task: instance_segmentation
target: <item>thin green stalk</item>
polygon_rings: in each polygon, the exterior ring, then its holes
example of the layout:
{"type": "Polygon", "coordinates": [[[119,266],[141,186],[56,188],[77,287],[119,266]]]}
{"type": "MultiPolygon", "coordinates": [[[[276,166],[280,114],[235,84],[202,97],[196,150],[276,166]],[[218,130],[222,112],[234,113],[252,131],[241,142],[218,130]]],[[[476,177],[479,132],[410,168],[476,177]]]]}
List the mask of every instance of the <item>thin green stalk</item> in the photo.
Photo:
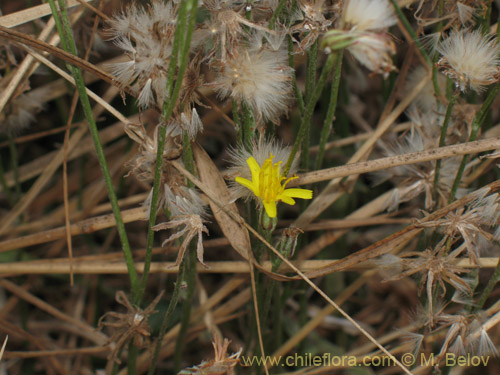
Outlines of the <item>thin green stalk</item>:
{"type": "Polygon", "coordinates": [[[139,352],[137,347],[134,343],[133,337],[129,343],[128,353],[127,370],[128,375],[136,375],[137,371],[136,370],[137,357],[138,353],[139,352]]]}
{"type": "Polygon", "coordinates": [[[179,298],[180,291],[183,285],[186,266],[186,261],[182,260],[179,268],[179,272],[175,284],[173,293],[168,307],[163,318],[157,340],[156,341],[153,354],[151,359],[151,363],[150,367],[148,371],[148,375],[153,375],[155,372],[161,348],[162,340],[166,333],[169,326],[170,320],[173,313],[177,305],[179,298]]]}
{"type": "Polygon", "coordinates": [[[491,19],[492,9],[492,2],[494,1],[489,1],[489,2],[485,16],[482,20],[481,23],[481,28],[482,32],[484,35],[488,35],[489,33],[489,27],[491,19]]]}
{"type": "Polygon", "coordinates": [[[477,313],[478,311],[482,309],[486,301],[490,295],[493,290],[493,289],[500,279],[500,258],[497,264],[497,265],[497,266],[493,274],[489,280],[480,297],[479,300],[475,306],[473,310],[473,313],[477,313]]]}
{"type": "MultiPolygon", "coordinates": [[[[441,90],[439,86],[438,75],[438,67],[435,65],[439,57],[439,52],[435,51],[431,53],[431,58],[433,62],[432,67],[432,81],[434,90],[436,97],[437,103],[439,103],[439,99],[441,95],[441,90]]],[[[444,0],[439,0],[438,9],[438,13],[441,18],[444,12],[444,0]]],[[[435,31],[441,33],[443,26],[443,21],[440,21],[437,25],[435,31]]]]}
{"type": "Polygon", "coordinates": [[[420,52],[423,57],[429,66],[432,66],[432,61],[428,55],[408,20],[401,9],[396,0],[390,0],[395,10],[398,17],[413,40],[420,52]]]}
{"type": "Polygon", "coordinates": [[[317,102],[320,96],[327,79],[333,67],[335,56],[332,54],[330,54],[327,59],[317,83],[317,84],[311,96],[308,100],[299,130],[291,152],[286,164],[284,168],[284,177],[288,174],[292,163],[296,155],[304,137],[306,131],[311,120],[314,109],[317,102]]]}
{"type": "MultiPolygon", "coordinates": [[[[495,86],[490,90],[486,98],[479,111],[474,118],[472,122],[471,128],[471,133],[469,138],[469,142],[476,140],[476,138],[482,123],[483,123],[490,108],[500,89],[500,82],[497,82],[495,86]]],[[[456,192],[461,181],[466,165],[468,159],[468,155],[464,155],[458,170],[453,184],[451,189],[450,196],[448,201],[449,203],[453,202],[455,198],[456,192]]]]}
{"type": "Polygon", "coordinates": [[[306,78],[306,85],[305,96],[308,101],[316,83],[317,56],[318,54],[318,38],[316,41],[312,44],[310,48],[307,52],[306,78]]]}
{"type": "MultiPolygon", "coordinates": [[[[89,99],[86,92],[85,85],[80,69],[70,65],[71,72],[74,78],[76,87],[78,91],[81,104],[87,121],[98,159],[101,168],[115,220],[117,229],[122,246],[132,289],[135,290],[138,284],[138,279],[130,247],[121,214],[116,195],[114,191],[112,179],[107,164],[103,149],[99,138],[99,134],[92,111],[89,99]]],[[[48,0],[56,22],[63,46],[70,53],[76,55],[76,48],[72,37],[68,14],[63,0],[59,0],[59,6],[61,10],[61,16],[57,10],[55,0],[48,0]]]]}
{"type": "Polygon", "coordinates": [[[289,35],[287,38],[288,44],[289,65],[292,69],[292,84],[297,102],[300,112],[301,116],[303,116],[305,109],[304,101],[303,98],[302,93],[298,87],[295,72],[295,67],[293,49],[293,43],[292,39],[289,35]]]}
{"type": "MultiPolygon", "coordinates": [[[[455,104],[459,97],[460,93],[459,91],[450,98],[445,116],[441,129],[441,133],[439,143],[439,147],[443,147],[445,144],[445,140],[449,124],[453,110],[455,104]]],[[[434,191],[437,196],[441,164],[442,160],[438,159],[436,165],[435,172],[434,187],[434,191]]]]}
{"type": "Polygon", "coordinates": [[[248,151],[252,151],[252,143],[254,136],[256,126],[254,117],[253,112],[249,105],[243,100],[241,104],[242,110],[242,122],[243,144],[244,148],[248,151]]]}
{"type": "MultiPolygon", "coordinates": [[[[196,280],[196,247],[195,243],[191,243],[190,248],[188,253],[188,257],[186,281],[188,285],[186,292],[186,298],[183,303],[182,310],[181,328],[177,339],[177,343],[174,358],[174,370],[175,368],[177,373],[180,369],[181,358],[184,346],[184,342],[190,320],[192,302],[192,298],[194,293],[196,280]]],[[[187,133],[184,133],[183,142],[183,159],[187,170],[193,174],[195,173],[195,169],[194,156],[192,151],[190,138],[187,133]]],[[[188,187],[194,187],[194,184],[188,179],[188,187]]]]}
{"type": "MultiPolygon", "coordinates": [[[[318,40],[317,38],[311,47],[307,52],[306,84],[305,96],[308,101],[313,92],[316,82],[317,57],[318,53],[318,40]]],[[[308,170],[310,158],[309,151],[310,144],[311,122],[309,121],[305,123],[305,127],[304,134],[302,142],[301,165],[303,169],[308,170]]]]}
{"type": "MultiPolygon", "coordinates": [[[[146,286],[149,273],[152,256],[152,250],[154,242],[154,232],[151,228],[155,225],[157,212],[157,203],[159,198],[160,186],[162,171],[163,153],[166,136],[166,126],[164,125],[159,127],[158,131],[157,150],[150,212],[148,227],[147,242],[143,274],[139,289],[133,297],[134,303],[140,304],[146,286]]],[[[173,89],[174,79],[174,73],[176,69],[176,64],[179,51],[181,47],[181,43],[184,36],[187,14],[187,3],[183,3],[183,6],[180,7],[177,19],[177,25],[174,37],[173,46],[169,67],[165,92],[165,98],[169,98],[173,89]]],[[[163,113],[166,113],[168,107],[166,99],[163,105],[163,113]]]]}
{"type": "Polygon", "coordinates": [[[181,325],[177,339],[174,356],[174,372],[178,373],[181,368],[182,355],[185,345],[185,340],[189,325],[191,314],[192,301],[195,289],[196,281],[196,245],[192,243],[188,252],[186,271],[186,279],[187,287],[185,291],[186,296],[182,304],[181,325]]]}
{"type": "MultiPolygon", "coordinates": [[[[188,60],[190,43],[196,20],[197,4],[196,0],[181,2],[174,39],[172,52],[167,80],[165,100],[162,111],[162,118],[165,123],[171,116],[179,95],[183,77],[186,69],[188,60]],[[176,68],[177,58],[179,51],[182,51],[179,61],[179,67],[175,86],[173,85],[176,68]],[[189,14],[189,23],[187,21],[189,14]]],[[[154,230],[151,228],[155,225],[160,188],[163,162],[163,154],[166,136],[166,126],[161,126],[158,130],[158,136],[157,151],[150,213],[148,227],[147,244],[143,275],[139,288],[133,296],[133,299],[136,304],[140,304],[146,285],[149,274],[154,240],[154,230]]]]}
{"type": "MultiPolygon", "coordinates": [[[[183,159],[185,166],[188,171],[194,175],[196,175],[194,157],[191,145],[191,141],[188,134],[185,132],[183,135],[183,159]]],[[[190,188],[194,187],[194,184],[189,180],[188,179],[187,183],[190,188]]]]}
{"type": "Polygon", "coordinates": [[[241,146],[243,145],[243,129],[238,111],[238,107],[237,103],[233,98],[232,100],[232,108],[233,120],[235,124],[237,132],[238,141],[238,145],[241,146]]]}
{"type": "Polygon", "coordinates": [[[337,105],[342,65],[343,55],[343,50],[338,51],[334,52],[335,56],[333,82],[332,80],[329,104],[328,109],[322,129],[320,138],[319,149],[315,163],[314,170],[320,169],[323,159],[326,144],[332,128],[333,123],[337,105]]]}
{"type": "Polygon", "coordinates": [[[433,86],[437,101],[439,102],[438,98],[441,96],[441,91],[439,86],[438,75],[438,70],[435,64],[433,64],[432,71],[432,80],[433,86]]]}
{"type": "Polygon", "coordinates": [[[288,0],[280,0],[280,1],[269,21],[268,26],[269,29],[273,30],[275,26],[276,20],[277,20],[285,5],[287,1],[288,0]]]}
{"type": "MultiPolygon", "coordinates": [[[[444,14],[444,0],[439,0],[438,5],[438,13],[439,17],[442,17],[444,14]]],[[[436,31],[440,32],[443,28],[444,24],[442,19],[441,21],[439,21],[437,26],[436,29],[437,29],[436,31]]]]}

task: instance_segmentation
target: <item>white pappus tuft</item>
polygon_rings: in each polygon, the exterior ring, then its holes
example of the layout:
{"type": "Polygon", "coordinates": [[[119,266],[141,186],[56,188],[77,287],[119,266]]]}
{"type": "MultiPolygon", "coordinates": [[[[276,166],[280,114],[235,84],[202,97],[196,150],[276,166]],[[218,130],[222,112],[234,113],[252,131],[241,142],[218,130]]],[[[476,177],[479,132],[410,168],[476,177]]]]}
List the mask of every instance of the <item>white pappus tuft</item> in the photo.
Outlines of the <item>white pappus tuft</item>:
{"type": "Polygon", "coordinates": [[[354,30],[361,31],[373,31],[385,29],[395,24],[397,20],[392,7],[388,0],[350,0],[344,10],[343,17],[343,21],[354,30]]]}
{"type": "Polygon", "coordinates": [[[132,84],[138,95],[138,103],[140,107],[145,108],[163,102],[163,92],[165,88],[167,68],[172,48],[171,43],[175,29],[176,21],[175,17],[176,6],[171,3],[154,0],[147,9],[135,4],[131,4],[122,12],[114,16],[110,21],[112,37],[114,44],[123,50],[128,57],[129,61],[110,64],[110,70],[120,83],[124,85],[132,84]]]}
{"type": "Polygon", "coordinates": [[[480,31],[473,31],[464,30],[453,32],[437,46],[437,50],[441,53],[442,57],[437,64],[447,76],[454,80],[457,86],[461,91],[465,91],[469,88],[478,92],[483,91],[487,85],[491,84],[499,80],[500,74],[499,66],[500,62],[498,47],[496,41],[491,37],[482,35],[480,31]]]}
{"type": "Polygon", "coordinates": [[[165,185],[165,200],[171,215],[170,221],[158,224],[152,228],[156,231],[170,229],[174,229],[176,232],[163,242],[162,247],[174,240],[184,236],[184,239],[180,247],[175,266],[178,266],[182,260],[189,244],[197,236],[196,246],[197,248],[197,258],[203,266],[207,267],[203,260],[204,250],[202,239],[203,233],[208,234],[208,230],[204,224],[206,215],[205,204],[197,192],[192,189],[184,187],[179,189],[177,194],[172,191],[168,185],[165,185]]]}
{"type": "Polygon", "coordinates": [[[170,122],[167,126],[167,134],[172,137],[179,136],[184,132],[186,133],[191,140],[195,139],[198,133],[201,133],[203,130],[203,124],[195,108],[190,111],[184,112],[180,115],[180,119],[174,120],[170,122]]]}
{"type": "Polygon", "coordinates": [[[265,120],[278,121],[279,117],[287,111],[292,91],[292,70],[287,63],[287,54],[284,49],[276,50],[269,50],[262,46],[258,48],[251,46],[247,48],[241,48],[223,63],[219,74],[214,83],[219,95],[223,98],[231,97],[239,102],[246,102],[257,116],[265,120]]]}

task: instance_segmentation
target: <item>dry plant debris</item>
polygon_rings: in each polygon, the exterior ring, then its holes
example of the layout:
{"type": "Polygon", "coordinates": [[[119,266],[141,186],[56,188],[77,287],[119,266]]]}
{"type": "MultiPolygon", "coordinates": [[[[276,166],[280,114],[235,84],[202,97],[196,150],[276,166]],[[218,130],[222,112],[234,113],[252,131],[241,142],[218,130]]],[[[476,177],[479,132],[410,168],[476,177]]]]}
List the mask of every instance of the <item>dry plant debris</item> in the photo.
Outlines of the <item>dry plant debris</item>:
{"type": "Polygon", "coordinates": [[[498,373],[500,249],[500,172],[496,163],[500,154],[500,1],[485,0],[204,0],[149,0],[140,2],[109,0],[3,1],[0,5],[0,275],[0,374],[178,374],[347,373],[498,373]]]}

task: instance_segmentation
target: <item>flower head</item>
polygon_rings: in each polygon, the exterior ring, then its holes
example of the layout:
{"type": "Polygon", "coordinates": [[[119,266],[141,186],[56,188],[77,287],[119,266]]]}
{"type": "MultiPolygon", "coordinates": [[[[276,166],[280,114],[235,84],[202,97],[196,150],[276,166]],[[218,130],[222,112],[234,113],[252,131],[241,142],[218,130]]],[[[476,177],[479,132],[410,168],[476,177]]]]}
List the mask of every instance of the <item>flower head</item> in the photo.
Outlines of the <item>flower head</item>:
{"type": "Polygon", "coordinates": [[[499,66],[500,60],[498,50],[495,40],[483,35],[478,31],[471,32],[466,30],[454,32],[437,46],[438,51],[443,55],[437,64],[443,71],[447,75],[454,80],[461,91],[465,91],[469,87],[478,92],[483,90],[485,85],[486,86],[499,80],[500,74],[499,66]]]}
{"type": "Polygon", "coordinates": [[[238,102],[245,102],[252,108],[258,119],[270,120],[274,122],[278,122],[279,117],[287,111],[292,91],[292,70],[287,63],[287,52],[283,49],[274,50],[272,46],[264,45],[256,38],[253,39],[258,43],[234,51],[230,58],[221,64],[220,73],[213,84],[221,98],[231,97],[238,102]]]}
{"type": "Polygon", "coordinates": [[[290,205],[294,205],[296,201],[292,198],[312,199],[312,190],[295,188],[291,189],[285,189],[287,183],[298,177],[291,177],[287,178],[282,175],[281,168],[281,162],[273,163],[273,154],[271,153],[270,157],[263,163],[262,167],[258,164],[254,157],[249,157],[246,161],[251,172],[252,177],[252,181],[242,177],[235,177],[236,182],[242,185],[253,192],[256,197],[260,198],[269,217],[272,218],[277,216],[276,202],[281,201],[290,205]]]}
{"type": "Polygon", "coordinates": [[[397,20],[391,5],[388,0],[350,0],[343,14],[343,21],[355,30],[370,31],[375,31],[387,28],[395,24],[397,20]]]}
{"type": "Polygon", "coordinates": [[[373,72],[382,74],[386,77],[391,71],[396,69],[393,64],[391,56],[396,53],[396,48],[394,43],[387,33],[387,29],[396,23],[396,18],[390,3],[386,0],[350,0],[344,10],[338,29],[331,30],[324,35],[322,45],[325,49],[325,52],[346,48],[360,63],[373,72]]]}

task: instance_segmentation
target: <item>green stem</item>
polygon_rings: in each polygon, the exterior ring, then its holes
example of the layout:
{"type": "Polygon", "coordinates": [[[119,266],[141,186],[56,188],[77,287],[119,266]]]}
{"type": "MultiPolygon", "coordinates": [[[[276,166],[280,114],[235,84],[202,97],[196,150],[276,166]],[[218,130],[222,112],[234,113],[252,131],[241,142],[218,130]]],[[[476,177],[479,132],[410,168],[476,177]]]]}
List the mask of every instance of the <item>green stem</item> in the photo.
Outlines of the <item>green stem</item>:
{"type": "Polygon", "coordinates": [[[493,290],[493,289],[497,283],[500,279],[500,258],[497,264],[497,265],[497,266],[493,274],[489,280],[480,297],[478,302],[477,303],[474,308],[473,313],[477,313],[478,311],[482,309],[486,301],[493,290]]]}
{"type": "Polygon", "coordinates": [[[185,291],[186,293],[186,297],[183,302],[182,307],[182,312],[181,325],[176,344],[174,356],[174,367],[175,373],[179,373],[182,358],[182,354],[185,346],[186,336],[189,326],[191,311],[192,301],[196,283],[196,247],[194,243],[189,246],[190,247],[187,258],[186,275],[186,279],[187,287],[185,291]]]}
{"type": "MultiPolygon", "coordinates": [[[[183,158],[184,164],[187,170],[194,175],[196,175],[194,157],[191,145],[191,141],[188,134],[185,132],[183,135],[183,158]]],[[[188,187],[193,188],[194,184],[189,180],[187,181],[188,187]]]]}
{"type": "Polygon", "coordinates": [[[269,29],[273,30],[275,26],[276,20],[277,20],[285,5],[287,1],[288,0],[280,0],[277,7],[276,8],[269,21],[268,26],[269,29]]]}
{"type": "Polygon", "coordinates": [[[138,349],[134,343],[134,339],[132,338],[129,344],[128,353],[127,371],[128,375],[136,375],[136,361],[138,353],[138,349]]]}
{"type": "Polygon", "coordinates": [[[317,66],[318,44],[318,38],[312,45],[310,49],[307,52],[307,57],[306,80],[306,87],[305,96],[308,101],[311,94],[316,83],[316,70],[317,66]]]}
{"type": "MultiPolygon", "coordinates": [[[[187,67],[190,43],[196,20],[197,4],[197,0],[183,1],[179,10],[178,22],[174,38],[172,54],[169,67],[166,90],[165,101],[163,105],[162,117],[165,124],[172,114],[179,95],[184,74],[187,67]],[[174,86],[174,79],[178,54],[182,49],[182,52],[179,63],[178,75],[174,86]],[[189,12],[189,23],[187,23],[188,14],[189,12]]],[[[133,301],[137,304],[139,304],[143,296],[149,274],[154,240],[154,231],[152,228],[155,224],[157,213],[163,163],[163,153],[165,145],[166,133],[166,126],[161,126],[158,131],[158,137],[156,161],[148,229],[146,254],[143,274],[140,285],[133,297],[133,301]]]]}
{"type": "MultiPolygon", "coordinates": [[[[305,96],[308,101],[314,89],[316,82],[317,54],[318,56],[318,38],[307,52],[307,59],[306,82],[306,89],[305,96]]],[[[310,157],[309,152],[310,141],[311,125],[310,121],[305,123],[306,128],[305,128],[302,142],[301,165],[304,170],[308,170],[310,157]]]]}
{"type": "Polygon", "coordinates": [[[439,104],[439,99],[438,99],[441,95],[441,91],[439,86],[438,75],[438,70],[436,66],[436,65],[433,64],[432,69],[432,80],[433,86],[437,101],[439,104]]]}
{"type": "Polygon", "coordinates": [[[316,104],[320,96],[327,79],[333,67],[335,56],[332,54],[330,54],[327,59],[317,83],[317,84],[311,96],[308,100],[299,130],[296,139],[289,157],[285,166],[283,175],[286,176],[290,169],[292,163],[296,155],[301,144],[312,117],[313,112],[316,104]]]}
{"type": "Polygon", "coordinates": [[[491,19],[492,7],[492,0],[490,0],[488,5],[486,13],[484,18],[482,19],[481,24],[482,33],[485,35],[488,35],[489,33],[490,23],[491,19]]]}
{"type": "Polygon", "coordinates": [[[237,103],[233,98],[232,101],[232,108],[233,120],[235,124],[237,132],[238,142],[239,147],[243,145],[243,129],[238,111],[238,107],[237,103]]]}
{"type": "Polygon", "coordinates": [[[166,333],[169,326],[170,319],[177,305],[179,298],[180,291],[184,280],[185,271],[186,267],[186,261],[183,259],[179,268],[179,273],[174,288],[173,294],[166,312],[163,318],[157,340],[155,344],[154,351],[151,359],[151,363],[150,367],[148,371],[148,375],[154,375],[160,353],[162,340],[166,333]]]}
{"type": "Polygon", "coordinates": [[[408,20],[401,9],[396,0],[390,0],[395,10],[398,17],[413,40],[420,52],[423,57],[429,66],[432,66],[432,61],[425,50],[409,21],[408,20]]]}
{"type": "MultiPolygon", "coordinates": [[[[92,110],[80,69],[70,65],[70,69],[74,78],[76,87],[78,91],[81,104],[87,121],[98,159],[104,178],[105,185],[107,189],[119,236],[122,246],[132,289],[135,290],[138,285],[138,280],[137,273],[135,269],[132,254],[115,192],[114,191],[112,179],[107,165],[104,153],[99,137],[99,133],[93,115],[92,110]]],[[[50,6],[55,19],[59,34],[60,34],[63,47],[66,51],[76,55],[76,49],[72,35],[68,15],[66,11],[64,0],[58,0],[61,11],[61,16],[57,10],[55,0],[49,0],[50,6]]]]}
{"type": "MultiPolygon", "coordinates": [[[[453,108],[459,96],[459,92],[458,92],[450,98],[445,116],[441,129],[441,133],[439,143],[439,147],[443,147],[445,144],[445,140],[449,124],[453,110],[453,108]]],[[[437,197],[437,195],[441,165],[442,159],[438,159],[436,165],[435,172],[434,187],[434,191],[437,197]]]]}
{"type": "Polygon", "coordinates": [[[242,110],[242,116],[243,138],[243,147],[248,151],[252,151],[252,141],[254,137],[255,129],[256,126],[254,116],[252,110],[248,104],[243,100],[241,104],[242,110]]]}
{"type": "MultiPolygon", "coordinates": [[[[438,13],[439,17],[442,17],[444,14],[444,0],[439,0],[438,5],[438,13]]],[[[442,20],[438,22],[436,29],[437,32],[441,32],[443,28],[443,20],[442,20]]]]}
{"type": "Polygon", "coordinates": [[[338,50],[340,51],[335,52],[334,73],[333,81],[331,87],[330,99],[328,109],[322,129],[320,138],[319,149],[315,163],[314,170],[320,169],[323,159],[326,144],[332,128],[335,113],[337,105],[342,65],[343,55],[343,50],[338,50]]]}
{"type": "Polygon", "coordinates": [[[294,57],[293,50],[293,43],[292,38],[289,36],[287,37],[288,43],[289,66],[292,68],[293,73],[292,76],[292,83],[295,95],[300,112],[301,116],[303,116],[305,109],[304,101],[303,98],[302,93],[298,87],[296,78],[295,69],[294,57]]]}
{"type": "MultiPolygon", "coordinates": [[[[482,123],[483,123],[490,108],[500,89],[500,82],[497,82],[495,86],[490,90],[486,98],[479,111],[474,118],[472,122],[471,128],[471,133],[469,138],[469,142],[474,141],[476,138],[482,123]]],[[[461,181],[465,168],[468,159],[468,155],[464,155],[461,163],[458,170],[453,184],[451,190],[450,194],[449,203],[453,202],[455,198],[456,192],[461,181]]]]}

